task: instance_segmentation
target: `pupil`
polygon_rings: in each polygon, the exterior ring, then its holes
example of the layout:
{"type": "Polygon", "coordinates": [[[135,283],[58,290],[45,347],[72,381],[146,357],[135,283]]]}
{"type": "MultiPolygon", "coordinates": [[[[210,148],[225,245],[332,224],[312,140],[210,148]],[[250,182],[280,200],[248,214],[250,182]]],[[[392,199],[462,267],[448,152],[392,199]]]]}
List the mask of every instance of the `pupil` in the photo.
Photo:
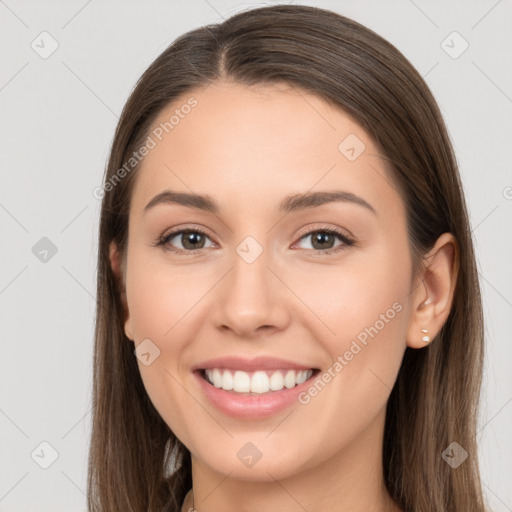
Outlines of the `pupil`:
{"type": "Polygon", "coordinates": [[[200,243],[196,243],[199,241],[200,242],[203,235],[200,233],[193,232],[189,232],[189,233],[184,234],[184,239],[185,243],[183,243],[183,247],[190,249],[200,248],[202,247],[200,243]]]}
{"type": "Polygon", "coordinates": [[[313,237],[314,238],[313,245],[314,247],[320,249],[325,249],[325,245],[321,245],[329,242],[329,238],[332,238],[333,234],[322,232],[324,233],[320,232],[313,237]],[[320,247],[316,247],[314,246],[317,241],[320,245],[320,247]]]}

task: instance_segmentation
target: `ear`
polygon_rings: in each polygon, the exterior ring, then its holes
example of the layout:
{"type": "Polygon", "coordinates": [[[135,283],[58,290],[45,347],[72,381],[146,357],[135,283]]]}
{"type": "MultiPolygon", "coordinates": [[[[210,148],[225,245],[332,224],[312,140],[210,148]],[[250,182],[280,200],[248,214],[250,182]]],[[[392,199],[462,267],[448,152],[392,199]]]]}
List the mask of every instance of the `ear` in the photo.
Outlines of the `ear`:
{"type": "Polygon", "coordinates": [[[125,276],[125,272],[122,266],[118,249],[114,241],[111,241],[109,248],[109,255],[111,267],[117,279],[119,286],[124,313],[124,330],[127,337],[133,341],[133,329],[126,297],[125,276]]]}
{"type": "Polygon", "coordinates": [[[413,292],[411,315],[407,331],[407,346],[414,348],[423,348],[431,342],[439,332],[448,318],[452,305],[459,268],[459,251],[457,241],[451,233],[444,233],[439,237],[434,246],[426,256],[425,263],[413,292]]]}

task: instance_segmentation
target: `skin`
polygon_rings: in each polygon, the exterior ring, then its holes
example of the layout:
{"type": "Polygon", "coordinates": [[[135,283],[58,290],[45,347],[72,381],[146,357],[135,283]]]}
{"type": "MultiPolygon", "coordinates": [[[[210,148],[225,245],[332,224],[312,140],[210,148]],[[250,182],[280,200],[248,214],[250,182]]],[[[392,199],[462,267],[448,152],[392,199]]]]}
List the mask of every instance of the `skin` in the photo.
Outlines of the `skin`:
{"type": "MultiPolygon", "coordinates": [[[[451,234],[443,233],[428,256],[425,270],[413,282],[404,203],[382,156],[366,132],[348,116],[312,94],[285,85],[245,86],[228,82],[218,82],[185,95],[161,112],[154,126],[167,120],[192,95],[199,104],[144,158],[132,196],[129,219],[129,237],[126,262],[122,265],[115,244],[111,245],[111,266],[125,277],[126,335],[136,346],[148,337],[161,352],[149,367],[137,361],[147,393],[164,420],[191,452],[195,508],[199,511],[374,511],[399,510],[384,488],[381,456],[386,405],[406,347],[424,348],[422,328],[427,328],[431,341],[449,316],[457,270],[457,245],[451,234]],[[285,358],[327,371],[364,329],[372,325],[396,303],[403,307],[325,387],[306,404],[298,403],[271,418],[250,421],[228,417],[216,409],[202,394],[190,367],[207,359],[234,354],[249,358],[260,354],[285,358]],[[377,213],[351,202],[333,202],[283,215],[277,207],[287,194],[321,191],[345,190],[364,198],[377,213]],[[216,214],[177,204],[161,204],[143,214],[148,201],[165,189],[211,195],[221,206],[216,214]],[[173,228],[201,228],[207,232],[203,248],[189,257],[153,245],[173,228]],[[357,244],[331,252],[344,243],[334,235],[325,246],[332,254],[317,254],[311,232],[331,227],[351,236],[357,244]],[[354,134],[367,146],[361,156],[350,162],[337,148],[348,134],[354,134]],[[236,247],[250,234],[260,245],[264,252],[250,265],[237,254],[236,247]],[[257,446],[263,457],[249,469],[236,456],[247,441],[257,446]]],[[[178,234],[166,246],[184,250],[185,238],[178,234]]],[[[183,511],[192,505],[187,499],[183,511]]]]}

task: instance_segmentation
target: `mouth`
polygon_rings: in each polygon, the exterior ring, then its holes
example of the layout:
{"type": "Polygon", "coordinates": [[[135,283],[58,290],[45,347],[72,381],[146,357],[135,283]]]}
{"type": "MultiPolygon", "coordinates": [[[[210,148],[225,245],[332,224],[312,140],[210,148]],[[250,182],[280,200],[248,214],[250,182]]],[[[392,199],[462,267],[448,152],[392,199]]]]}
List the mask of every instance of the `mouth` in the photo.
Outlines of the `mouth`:
{"type": "Polygon", "coordinates": [[[302,369],[262,369],[254,371],[247,371],[229,368],[216,367],[214,368],[200,369],[196,370],[200,377],[212,386],[225,391],[234,395],[269,395],[300,386],[309,380],[313,380],[320,371],[318,368],[302,369]]]}
{"type": "MultiPolygon", "coordinates": [[[[203,397],[221,413],[236,419],[252,421],[263,420],[301,403],[299,397],[306,390],[321,371],[318,367],[311,367],[299,360],[292,360],[262,354],[252,358],[230,355],[202,361],[190,368],[203,397]]],[[[309,359],[303,356],[303,361],[309,359]]]]}

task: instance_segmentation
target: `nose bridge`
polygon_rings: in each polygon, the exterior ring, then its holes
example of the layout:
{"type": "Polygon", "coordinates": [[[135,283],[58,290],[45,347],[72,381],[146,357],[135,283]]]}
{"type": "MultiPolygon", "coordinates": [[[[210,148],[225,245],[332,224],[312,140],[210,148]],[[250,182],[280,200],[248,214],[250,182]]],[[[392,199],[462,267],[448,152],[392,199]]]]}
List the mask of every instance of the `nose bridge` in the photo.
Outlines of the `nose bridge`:
{"type": "Polygon", "coordinates": [[[259,242],[254,236],[248,235],[236,247],[232,262],[233,268],[229,282],[230,291],[229,296],[235,299],[240,309],[244,309],[262,312],[266,307],[269,299],[269,288],[272,287],[270,281],[271,273],[266,266],[271,265],[268,247],[265,246],[265,241],[259,242]]]}
{"type": "Polygon", "coordinates": [[[226,326],[240,334],[247,334],[263,326],[282,327],[286,319],[286,309],[283,304],[284,298],[282,294],[278,289],[279,283],[273,273],[268,267],[273,265],[270,248],[265,245],[264,239],[261,243],[253,236],[246,236],[236,247],[232,257],[231,270],[226,277],[217,309],[218,315],[216,319],[218,325],[226,326]]]}

